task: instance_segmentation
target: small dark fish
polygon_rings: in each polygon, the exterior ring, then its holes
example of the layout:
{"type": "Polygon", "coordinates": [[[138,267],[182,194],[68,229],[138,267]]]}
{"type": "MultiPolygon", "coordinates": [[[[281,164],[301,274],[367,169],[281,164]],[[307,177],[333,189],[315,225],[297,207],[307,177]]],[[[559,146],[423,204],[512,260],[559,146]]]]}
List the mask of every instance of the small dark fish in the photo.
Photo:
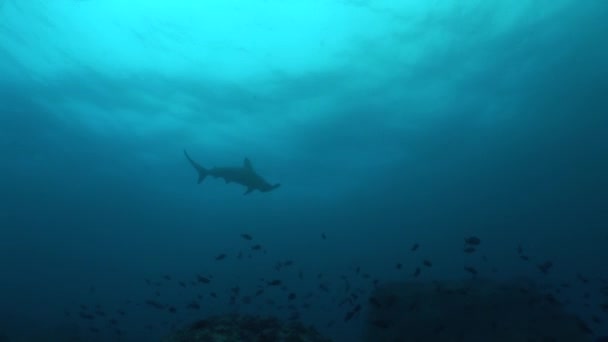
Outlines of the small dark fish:
{"type": "Polygon", "coordinates": [[[170,281],[172,279],[170,275],[164,275],[163,278],[168,281],[170,281]]]}
{"type": "Polygon", "coordinates": [[[520,255],[520,258],[525,261],[529,261],[529,257],[525,255],[520,255]]]}
{"type": "Polygon", "coordinates": [[[253,239],[251,235],[249,234],[244,233],[240,235],[242,236],[241,237],[246,240],[251,241],[253,239]]]}
{"type": "Polygon", "coordinates": [[[288,296],[288,300],[295,300],[296,298],[296,294],[294,293],[290,293],[288,296]]]}
{"type": "Polygon", "coordinates": [[[161,310],[165,308],[165,305],[163,305],[153,300],[147,300],[146,299],[145,304],[147,304],[147,305],[157,309],[161,310]]]}
{"type": "Polygon", "coordinates": [[[348,312],[347,313],[345,316],[344,321],[347,322],[350,320],[360,311],[361,307],[360,305],[357,305],[354,309],[348,312]]]}
{"type": "Polygon", "coordinates": [[[547,261],[542,264],[538,265],[539,270],[544,274],[547,274],[550,269],[552,268],[553,264],[551,261],[547,261]]]}
{"type": "Polygon", "coordinates": [[[327,238],[325,233],[321,233],[323,234],[321,236],[323,240],[326,240],[327,238]]]}
{"type": "Polygon", "coordinates": [[[200,309],[200,305],[197,302],[193,301],[191,302],[187,305],[188,310],[189,309],[196,310],[198,310],[200,309]]]}
{"type": "Polygon", "coordinates": [[[384,320],[373,320],[371,323],[375,326],[382,329],[387,329],[390,327],[390,323],[388,321],[384,320]]]}
{"type": "Polygon", "coordinates": [[[577,319],[577,324],[580,331],[587,334],[593,334],[593,332],[589,327],[583,320],[579,319],[577,319]]]}
{"type": "Polygon", "coordinates": [[[481,241],[478,237],[474,236],[469,236],[471,237],[465,238],[465,244],[473,246],[477,246],[479,245],[481,241]]]}
{"type": "Polygon", "coordinates": [[[227,255],[225,254],[220,254],[216,256],[215,259],[216,260],[218,261],[223,260],[225,259],[227,255]]]}
{"type": "Polygon", "coordinates": [[[438,325],[438,326],[434,328],[434,332],[437,334],[442,333],[445,329],[445,325],[442,324],[438,325]]]}
{"type": "Polygon", "coordinates": [[[282,283],[282,281],[277,279],[269,281],[267,283],[268,286],[280,286],[282,283]]]}
{"type": "Polygon", "coordinates": [[[401,270],[402,268],[402,264],[401,263],[397,263],[395,267],[396,269],[401,270]]]}
{"type": "Polygon", "coordinates": [[[259,244],[257,244],[253,246],[252,245],[251,249],[257,251],[261,250],[262,248],[263,247],[259,244]]]}
{"type": "Polygon", "coordinates": [[[577,273],[577,276],[578,278],[581,282],[586,284],[589,281],[588,278],[585,277],[579,273],[577,273]]]}
{"type": "Polygon", "coordinates": [[[93,315],[88,313],[82,312],[80,312],[79,315],[81,318],[89,320],[92,320],[96,317],[93,315]]]}
{"type": "Polygon", "coordinates": [[[546,301],[550,303],[550,304],[557,305],[561,303],[551,294],[546,294],[544,297],[546,301]]]}
{"type": "Polygon", "coordinates": [[[421,271],[420,267],[417,267],[415,270],[415,272],[413,274],[414,277],[418,277],[420,275],[421,271]]]}
{"type": "Polygon", "coordinates": [[[172,306],[168,308],[168,311],[171,313],[176,313],[177,311],[178,310],[174,307],[172,306]]]}
{"type": "Polygon", "coordinates": [[[424,266],[429,267],[429,268],[432,267],[432,263],[428,260],[424,260],[423,262],[424,266]]]}
{"type": "Polygon", "coordinates": [[[381,307],[381,303],[380,302],[377,298],[372,296],[369,300],[370,304],[372,304],[374,307],[379,308],[381,307]]]}
{"type": "Polygon", "coordinates": [[[416,301],[415,301],[411,303],[408,308],[410,312],[411,311],[418,311],[420,307],[420,304],[416,301]]]}
{"type": "Polygon", "coordinates": [[[203,276],[198,275],[197,278],[198,282],[205,284],[206,284],[210,283],[211,279],[208,278],[203,276]]]}
{"type": "Polygon", "coordinates": [[[412,247],[411,246],[411,251],[415,251],[418,250],[419,246],[419,245],[418,243],[414,243],[412,247]]]}
{"type": "Polygon", "coordinates": [[[182,281],[181,282],[180,280],[179,285],[184,288],[186,287],[186,283],[182,281]]]}
{"type": "Polygon", "coordinates": [[[474,267],[466,266],[468,267],[464,267],[465,271],[469,272],[470,273],[473,275],[477,275],[477,271],[474,267]]]}
{"type": "Polygon", "coordinates": [[[477,250],[476,249],[475,247],[467,247],[463,249],[464,253],[469,254],[473,253],[477,250]]]}
{"type": "Polygon", "coordinates": [[[215,292],[211,292],[210,295],[211,297],[216,298],[218,297],[216,293],[215,292]]]}

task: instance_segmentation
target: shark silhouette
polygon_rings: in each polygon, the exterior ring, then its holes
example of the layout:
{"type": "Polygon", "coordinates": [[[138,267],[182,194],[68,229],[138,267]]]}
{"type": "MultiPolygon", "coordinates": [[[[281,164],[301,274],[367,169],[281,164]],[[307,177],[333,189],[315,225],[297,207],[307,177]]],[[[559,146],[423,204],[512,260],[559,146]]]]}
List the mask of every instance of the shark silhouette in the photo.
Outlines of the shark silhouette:
{"type": "Polygon", "coordinates": [[[239,167],[222,167],[206,168],[194,161],[184,149],[185,156],[190,163],[197,171],[199,176],[198,181],[199,185],[207,176],[211,176],[215,178],[223,178],[227,184],[233,182],[244,186],[248,189],[244,192],[245,196],[255,190],[262,192],[268,192],[280,187],[279,183],[271,185],[262,177],[255,172],[249,159],[247,158],[244,159],[243,166],[239,167]]]}

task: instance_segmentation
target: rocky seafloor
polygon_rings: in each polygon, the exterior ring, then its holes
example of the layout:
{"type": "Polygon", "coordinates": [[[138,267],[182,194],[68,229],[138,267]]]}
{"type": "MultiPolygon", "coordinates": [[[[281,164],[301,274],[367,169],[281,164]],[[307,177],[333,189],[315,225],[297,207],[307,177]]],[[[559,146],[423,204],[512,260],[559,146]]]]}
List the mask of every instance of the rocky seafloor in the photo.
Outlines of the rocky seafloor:
{"type": "Polygon", "coordinates": [[[370,298],[365,336],[366,342],[423,341],[456,341],[476,342],[488,341],[562,342],[594,341],[593,333],[586,323],[573,314],[566,312],[561,302],[550,292],[542,291],[530,282],[523,280],[504,282],[473,280],[459,282],[407,283],[394,283],[379,287],[370,298]]]}
{"type": "MultiPolygon", "coordinates": [[[[541,288],[526,280],[501,282],[475,279],[465,281],[397,282],[380,285],[363,301],[359,302],[361,310],[351,323],[356,323],[348,329],[360,329],[360,338],[348,342],[416,342],[421,341],[504,342],[577,342],[608,341],[595,335],[594,328],[566,309],[558,295],[546,288],[541,288]]],[[[166,342],[328,342],[332,340],[302,322],[288,320],[284,321],[275,317],[230,314],[213,316],[196,321],[158,340],[166,342]]],[[[74,332],[62,337],[57,333],[37,334],[26,336],[7,336],[0,334],[0,342],[67,341],[93,341],[74,332]]],[[[98,337],[95,341],[106,341],[98,337]]],[[[339,337],[332,341],[340,342],[339,337]]]]}
{"type": "MultiPolygon", "coordinates": [[[[586,324],[576,316],[565,311],[564,307],[554,295],[540,290],[527,281],[500,282],[476,280],[459,282],[403,282],[387,284],[377,288],[369,299],[364,320],[362,342],[452,341],[475,342],[487,341],[564,342],[587,342],[594,341],[593,333],[586,324]]],[[[325,342],[331,340],[322,336],[313,328],[297,322],[283,322],[275,318],[240,315],[225,315],[201,320],[165,338],[163,342],[325,342]]]]}
{"type": "Polygon", "coordinates": [[[305,326],[298,322],[288,322],[284,323],[275,318],[269,317],[261,317],[245,315],[227,315],[223,316],[214,316],[194,323],[188,327],[173,334],[162,340],[164,342],[239,342],[243,341],[258,342],[330,342],[330,340],[321,336],[314,328],[305,326]]]}

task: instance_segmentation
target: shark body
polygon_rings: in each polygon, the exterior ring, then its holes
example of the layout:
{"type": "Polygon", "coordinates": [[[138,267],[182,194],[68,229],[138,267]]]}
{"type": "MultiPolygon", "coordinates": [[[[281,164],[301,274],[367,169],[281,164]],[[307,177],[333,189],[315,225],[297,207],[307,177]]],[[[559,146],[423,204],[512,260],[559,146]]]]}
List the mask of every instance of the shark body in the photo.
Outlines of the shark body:
{"type": "Polygon", "coordinates": [[[225,183],[236,183],[244,186],[247,188],[244,194],[246,195],[255,190],[262,192],[268,192],[280,187],[279,183],[275,184],[271,184],[255,172],[249,159],[245,158],[242,167],[222,167],[206,168],[199,164],[191,158],[184,149],[184,155],[190,163],[197,171],[199,176],[198,183],[199,184],[208,176],[224,179],[225,183]]]}

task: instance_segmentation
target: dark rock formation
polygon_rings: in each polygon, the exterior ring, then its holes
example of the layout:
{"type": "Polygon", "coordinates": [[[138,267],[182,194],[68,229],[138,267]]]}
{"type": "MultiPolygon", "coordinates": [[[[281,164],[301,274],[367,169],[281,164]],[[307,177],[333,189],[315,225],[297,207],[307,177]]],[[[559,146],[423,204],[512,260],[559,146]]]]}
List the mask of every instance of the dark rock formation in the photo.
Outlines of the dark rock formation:
{"type": "Polygon", "coordinates": [[[295,322],[283,323],[277,319],[253,316],[237,315],[227,315],[225,316],[216,316],[203,320],[197,321],[190,326],[164,339],[163,342],[239,342],[243,341],[254,342],[330,342],[330,340],[323,337],[311,327],[306,327],[299,323],[295,322]]]}
{"type": "Polygon", "coordinates": [[[369,342],[418,341],[465,341],[469,342],[486,341],[525,341],[536,342],[548,341],[561,342],[592,341],[592,333],[584,322],[573,315],[567,314],[558,300],[551,294],[542,292],[526,281],[516,281],[505,283],[477,280],[463,282],[443,283],[439,282],[427,283],[396,283],[383,286],[377,289],[369,299],[368,324],[364,340],[369,342]]]}

